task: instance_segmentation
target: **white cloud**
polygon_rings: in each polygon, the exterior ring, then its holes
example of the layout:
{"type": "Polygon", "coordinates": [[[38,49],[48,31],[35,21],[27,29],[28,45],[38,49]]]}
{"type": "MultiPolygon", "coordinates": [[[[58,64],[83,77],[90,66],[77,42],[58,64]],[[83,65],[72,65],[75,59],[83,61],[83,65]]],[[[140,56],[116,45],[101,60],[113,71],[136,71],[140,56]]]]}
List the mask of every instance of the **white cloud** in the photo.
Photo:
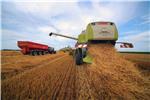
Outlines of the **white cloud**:
{"type": "Polygon", "coordinates": [[[3,29],[2,31],[1,29],[2,35],[1,33],[2,37],[1,40],[2,38],[2,47],[1,45],[2,49],[6,48],[4,49],[16,49],[17,48],[18,50],[17,43],[17,42],[20,38],[20,40],[26,38],[26,37],[27,36],[20,33],[16,33],[18,32],[3,29]]]}
{"type": "MultiPolygon", "coordinates": [[[[56,36],[54,36],[50,37],[49,34],[51,32],[58,33],[56,32],[58,31],[53,28],[49,26],[42,26],[38,28],[38,30],[41,35],[41,36],[45,34],[47,35],[45,36],[47,40],[48,39],[51,40],[49,39],[54,39],[58,41],[58,42],[62,42],[67,41],[67,39],[62,37],[56,36]]],[[[64,34],[67,35],[68,35],[68,34],[64,34]]],[[[70,35],[71,34],[69,34],[69,35],[70,35]]]]}
{"type": "MultiPolygon", "coordinates": [[[[92,7],[87,9],[83,9],[83,7],[78,5],[78,3],[76,1],[72,2],[48,2],[44,2],[40,1],[42,2],[14,2],[15,7],[20,11],[24,13],[24,14],[32,17],[32,20],[35,20],[36,23],[36,17],[40,19],[44,19],[45,20],[49,23],[53,24],[55,27],[59,29],[59,32],[60,33],[66,35],[77,37],[78,33],[79,35],[81,31],[86,28],[86,25],[90,22],[95,21],[99,21],[103,20],[108,21],[113,21],[117,23],[118,24],[123,24],[127,22],[136,16],[136,8],[138,5],[138,3],[131,2],[131,3],[125,2],[127,3],[113,2],[108,3],[98,2],[92,1],[92,7]],[[51,17],[54,17],[57,16],[62,17],[60,18],[52,19],[51,17]],[[61,14],[66,14],[66,16],[61,16],[61,14]]],[[[59,37],[49,37],[48,33],[49,34],[51,32],[58,32],[58,30],[50,26],[47,24],[44,25],[38,25],[36,30],[34,31],[39,33],[36,34],[28,33],[27,29],[26,32],[24,35],[28,36],[26,37],[21,38],[23,39],[43,43],[47,43],[51,45],[51,44],[57,46],[58,49],[59,44],[62,44],[64,47],[63,42],[66,46],[68,41],[69,43],[71,40],[59,37]]],[[[19,34],[19,33],[20,32],[16,33],[19,34]]],[[[25,26],[28,27],[29,27],[29,26],[25,26]]],[[[32,26],[30,26],[31,27],[32,29],[32,26]]]]}
{"type": "Polygon", "coordinates": [[[8,39],[9,41],[10,39],[16,39],[16,38],[26,38],[27,36],[20,33],[17,33],[18,32],[12,31],[12,30],[6,30],[6,29],[3,29],[1,31],[2,32],[2,39],[6,39],[6,40],[8,39]],[[9,38],[9,39],[8,38],[9,38]]]}
{"type": "Polygon", "coordinates": [[[49,26],[43,26],[42,28],[42,26],[38,28],[38,31],[42,33],[50,33],[52,30],[52,32],[56,32],[57,31],[53,28],[49,26]]]}
{"type": "Polygon", "coordinates": [[[86,10],[88,11],[83,11],[81,7],[76,3],[78,2],[60,2],[62,3],[54,2],[30,2],[26,3],[18,2],[20,3],[15,3],[16,7],[20,10],[27,13],[35,14],[39,16],[43,16],[48,17],[58,15],[62,13],[66,13],[70,14],[70,16],[72,15],[74,19],[72,20],[68,20],[68,22],[72,22],[75,25],[79,24],[79,21],[81,25],[86,24],[92,21],[97,21],[101,20],[112,21],[116,22],[118,24],[127,22],[134,17],[137,5],[137,3],[130,3],[126,2],[126,4],[125,4],[121,2],[113,2],[106,4],[105,4],[102,2],[97,2],[93,1],[92,4],[93,7],[88,9],[86,10]],[[129,12],[130,10],[130,14],[129,12]]]}
{"type": "Polygon", "coordinates": [[[129,41],[134,42],[134,43],[143,41],[150,42],[150,31],[144,31],[146,32],[142,32],[137,34],[132,35],[128,35],[124,37],[120,38],[123,40],[125,40],[129,41]]]}
{"type": "MultiPolygon", "coordinates": [[[[5,0],[5,1],[18,2],[78,2],[79,0],[57,0],[58,1],[54,0],[5,0]]],[[[85,0],[81,0],[79,1],[87,1],[85,0]]],[[[2,1],[3,1],[4,0],[2,0],[2,1]]]]}
{"type": "Polygon", "coordinates": [[[96,17],[102,20],[107,20],[112,21],[118,24],[123,24],[127,22],[135,17],[138,4],[139,3],[128,2],[122,3],[124,2],[113,2],[105,4],[100,2],[101,3],[94,2],[93,4],[95,13],[93,14],[97,16],[96,17]]]}
{"type": "Polygon", "coordinates": [[[53,16],[66,12],[71,12],[74,6],[76,6],[76,3],[78,2],[66,2],[68,3],[64,2],[24,2],[26,3],[22,2],[17,2],[13,4],[18,8],[20,9],[18,10],[25,12],[25,13],[34,14],[39,16],[43,16],[48,17],[53,16]],[[71,9],[68,9],[69,8],[71,9]],[[45,16],[46,15],[48,16],[45,16]]]}
{"type": "Polygon", "coordinates": [[[149,24],[150,26],[150,14],[142,16],[143,22],[140,24],[149,24]]]}
{"type": "Polygon", "coordinates": [[[81,23],[83,23],[82,19],[78,16],[81,14],[80,11],[81,9],[78,7],[77,2],[66,2],[68,3],[64,2],[59,3],[57,2],[31,2],[25,3],[21,2],[17,3],[19,2],[15,3],[16,8],[23,12],[27,14],[30,14],[35,16],[40,17],[43,19],[46,19],[48,21],[52,21],[55,26],[60,29],[60,32],[71,33],[80,29],[80,27],[83,27],[78,25],[84,25],[81,23]],[[58,21],[53,21],[53,20],[49,18],[53,16],[61,15],[63,12],[63,14],[65,13],[70,15],[67,15],[72,17],[72,18],[67,20],[66,18],[58,19],[56,20],[58,21]]]}
{"type": "Polygon", "coordinates": [[[31,41],[39,43],[46,44],[50,46],[55,47],[57,50],[61,48],[66,46],[69,41],[67,40],[63,41],[65,40],[58,39],[58,37],[55,37],[51,38],[48,33],[44,33],[46,32],[44,28],[41,28],[41,31],[38,33],[34,34],[30,34],[30,32],[17,32],[12,30],[8,30],[4,29],[0,31],[2,31],[2,49],[20,49],[17,46],[17,41],[31,41]]]}

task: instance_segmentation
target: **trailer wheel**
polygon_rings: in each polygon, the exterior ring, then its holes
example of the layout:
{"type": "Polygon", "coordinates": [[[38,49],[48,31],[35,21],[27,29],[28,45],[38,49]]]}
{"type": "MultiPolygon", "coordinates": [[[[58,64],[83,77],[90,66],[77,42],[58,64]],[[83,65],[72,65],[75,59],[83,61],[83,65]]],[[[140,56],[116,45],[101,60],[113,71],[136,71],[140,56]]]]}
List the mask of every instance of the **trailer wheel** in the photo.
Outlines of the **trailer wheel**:
{"type": "Polygon", "coordinates": [[[38,55],[37,52],[38,51],[32,51],[32,55],[34,56],[38,55]]]}
{"type": "Polygon", "coordinates": [[[37,55],[40,55],[40,51],[36,51],[37,55]]]}
{"type": "Polygon", "coordinates": [[[42,55],[42,51],[38,51],[38,55],[42,55]]]}
{"type": "Polygon", "coordinates": [[[81,65],[83,63],[82,50],[83,49],[76,49],[75,56],[75,60],[77,65],[81,65]]]}
{"type": "Polygon", "coordinates": [[[44,51],[41,51],[41,54],[44,55],[44,51]]]}
{"type": "Polygon", "coordinates": [[[32,52],[34,51],[30,51],[29,54],[29,55],[33,56],[32,52]]]}
{"type": "Polygon", "coordinates": [[[46,50],[45,52],[44,50],[44,55],[47,54],[46,50]]]}
{"type": "Polygon", "coordinates": [[[34,51],[31,51],[33,57],[34,55],[35,57],[35,55],[34,51]]]}

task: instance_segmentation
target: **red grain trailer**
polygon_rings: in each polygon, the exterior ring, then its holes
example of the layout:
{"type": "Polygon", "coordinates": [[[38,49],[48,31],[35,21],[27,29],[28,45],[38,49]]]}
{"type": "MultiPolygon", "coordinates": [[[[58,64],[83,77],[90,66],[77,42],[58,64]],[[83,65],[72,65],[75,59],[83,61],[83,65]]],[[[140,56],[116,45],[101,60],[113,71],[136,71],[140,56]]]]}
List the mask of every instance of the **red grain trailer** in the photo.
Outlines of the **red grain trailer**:
{"type": "Polygon", "coordinates": [[[27,54],[34,55],[32,56],[37,55],[43,55],[48,53],[53,54],[51,53],[55,53],[57,52],[53,49],[55,48],[50,47],[47,45],[37,43],[29,41],[18,41],[17,43],[19,48],[21,48],[21,52],[26,55],[27,54]]]}

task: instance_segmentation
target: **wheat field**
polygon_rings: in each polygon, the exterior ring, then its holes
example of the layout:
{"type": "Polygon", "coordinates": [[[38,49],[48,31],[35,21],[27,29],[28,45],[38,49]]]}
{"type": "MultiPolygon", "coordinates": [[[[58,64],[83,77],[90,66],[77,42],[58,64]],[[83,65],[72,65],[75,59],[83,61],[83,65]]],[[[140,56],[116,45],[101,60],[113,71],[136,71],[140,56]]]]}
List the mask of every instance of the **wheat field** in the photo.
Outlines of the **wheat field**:
{"type": "MultiPolygon", "coordinates": [[[[79,66],[75,65],[74,58],[67,53],[58,53],[55,55],[38,56],[33,59],[30,55],[22,60],[29,59],[26,63],[28,62],[33,63],[33,68],[29,69],[7,78],[3,80],[1,85],[2,91],[2,99],[5,100],[29,100],[27,99],[34,100],[111,100],[109,99],[116,100],[149,100],[150,96],[150,83],[149,78],[145,77],[137,67],[135,63],[130,61],[126,59],[121,55],[117,53],[113,46],[109,44],[90,44],[88,50],[90,55],[94,57],[94,62],[91,64],[84,64],[79,66]]],[[[6,57],[2,58],[2,63],[5,63],[6,57]]],[[[4,67],[10,67],[2,64],[2,73],[4,67]]],[[[16,67],[19,63],[15,63],[16,67]]],[[[8,63],[12,63],[11,61],[8,63]]]]}

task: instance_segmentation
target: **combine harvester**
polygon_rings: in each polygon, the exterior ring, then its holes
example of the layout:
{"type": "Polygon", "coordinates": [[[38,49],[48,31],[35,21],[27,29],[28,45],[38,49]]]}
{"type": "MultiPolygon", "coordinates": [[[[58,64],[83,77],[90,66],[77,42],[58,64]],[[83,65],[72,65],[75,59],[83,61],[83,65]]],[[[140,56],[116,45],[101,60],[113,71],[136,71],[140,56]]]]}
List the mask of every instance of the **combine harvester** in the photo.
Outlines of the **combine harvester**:
{"type": "Polygon", "coordinates": [[[52,54],[54,53],[55,55],[56,52],[53,47],[50,47],[47,45],[37,43],[28,41],[18,41],[17,43],[19,48],[21,48],[21,52],[25,55],[27,55],[27,54],[35,56],[36,55],[44,55],[49,53],[52,54]]]}
{"type": "Polygon", "coordinates": [[[116,43],[120,43],[121,44],[120,47],[123,48],[133,48],[133,45],[131,43],[121,42],[116,42],[118,39],[118,32],[116,26],[113,22],[92,22],[87,25],[86,30],[82,31],[82,33],[78,35],[78,38],[70,37],[71,36],[66,36],[64,35],[51,32],[49,35],[51,36],[54,35],[63,37],[68,38],[75,40],[77,40],[77,42],[75,46],[76,50],[75,48],[75,60],[77,65],[80,65],[84,63],[82,62],[88,63],[92,63],[93,59],[88,52],[88,46],[89,44],[106,43],[110,43],[115,46],[116,43]]]}

